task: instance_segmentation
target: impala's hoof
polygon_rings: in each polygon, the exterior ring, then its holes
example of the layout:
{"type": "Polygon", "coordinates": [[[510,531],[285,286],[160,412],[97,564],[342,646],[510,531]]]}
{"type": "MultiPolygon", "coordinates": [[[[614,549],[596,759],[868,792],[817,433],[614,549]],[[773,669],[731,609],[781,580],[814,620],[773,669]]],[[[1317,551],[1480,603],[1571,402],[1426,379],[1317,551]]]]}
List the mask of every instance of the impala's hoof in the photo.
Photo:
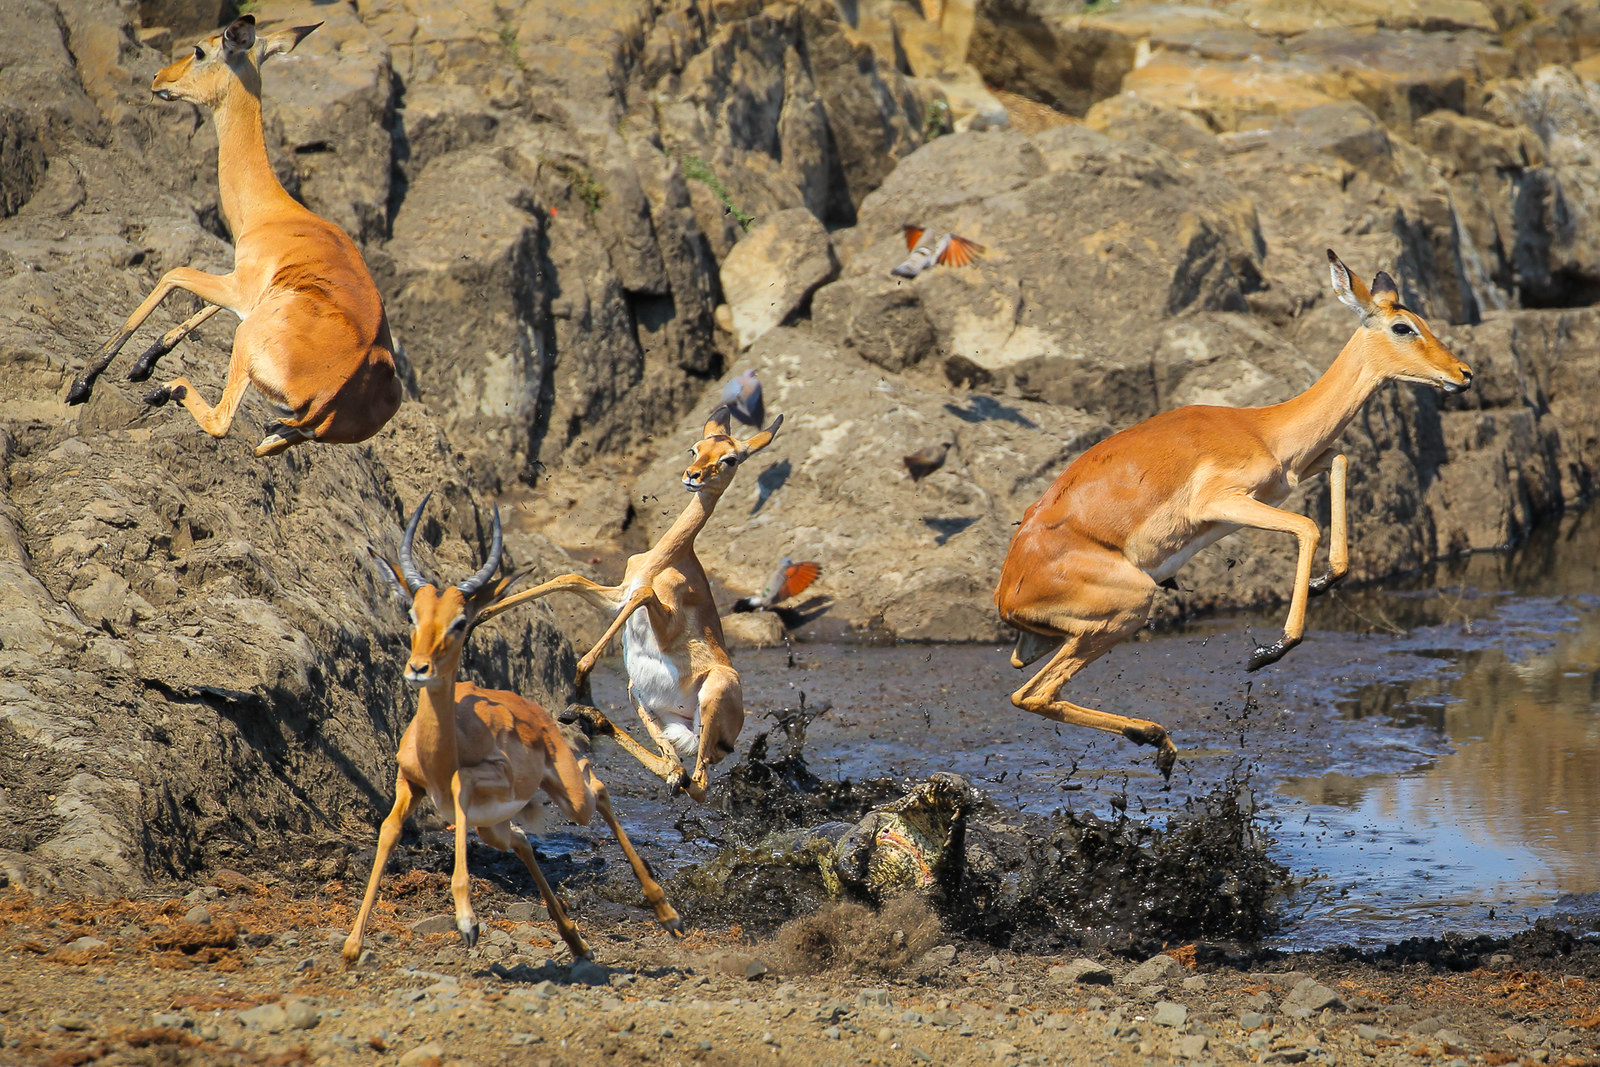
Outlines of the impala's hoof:
{"type": "Polygon", "coordinates": [[[1331,573],[1312,579],[1308,586],[1310,595],[1317,596],[1330,591],[1343,581],[1347,575],[1348,571],[1336,575],[1331,573]]]}
{"type": "Polygon", "coordinates": [[[66,397],[66,402],[70,405],[79,405],[85,402],[91,394],[93,382],[89,379],[81,377],[74,381],[66,397]]]}
{"type": "Polygon", "coordinates": [[[1177,758],[1177,751],[1175,746],[1168,737],[1163,737],[1157,755],[1157,766],[1165,780],[1170,780],[1177,758]]]}
{"type": "Polygon", "coordinates": [[[463,942],[463,947],[469,950],[475,947],[479,937],[478,927],[475,918],[464,921],[458,921],[457,927],[463,942]]]}
{"type": "Polygon", "coordinates": [[[149,378],[155,367],[157,361],[172,349],[158,342],[144,351],[138,358],[127,373],[127,380],[134,382],[141,382],[149,378]]]}
{"type": "Polygon", "coordinates": [[[1270,645],[1257,647],[1249,659],[1246,666],[1247,671],[1252,672],[1280,660],[1294,644],[1280,640],[1270,645]]]}
{"type": "Polygon", "coordinates": [[[180,386],[174,388],[163,385],[159,386],[147,393],[144,399],[147,404],[157,407],[164,405],[170,400],[175,401],[183,400],[187,392],[186,387],[180,386]]]}
{"type": "Polygon", "coordinates": [[[680,939],[686,936],[686,928],[680,916],[675,913],[669,918],[659,919],[661,925],[676,939],[680,939]]]}

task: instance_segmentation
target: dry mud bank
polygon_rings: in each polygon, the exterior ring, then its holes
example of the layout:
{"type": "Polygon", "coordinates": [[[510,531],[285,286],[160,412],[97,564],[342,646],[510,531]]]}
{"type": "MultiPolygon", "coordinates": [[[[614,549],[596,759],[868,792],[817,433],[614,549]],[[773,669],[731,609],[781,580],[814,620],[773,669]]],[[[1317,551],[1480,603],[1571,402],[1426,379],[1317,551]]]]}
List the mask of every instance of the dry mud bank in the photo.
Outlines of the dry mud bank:
{"type": "Polygon", "coordinates": [[[640,911],[579,894],[576,916],[596,950],[597,963],[568,967],[551,924],[526,920],[526,897],[488,879],[475,884],[480,912],[492,931],[468,954],[438,914],[448,875],[419,871],[401,880],[378,917],[373,959],[347,974],[337,959],[355,887],[285,875],[269,887],[233,877],[181,899],[36,906],[15,895],[2,902],[8,926],[0,938],[0,1062],[23,1064],[719,1064],[1057,1064],[1068,1063],[1591,1064],[1600,1059],[1600,955],[1554,931],[1537,930],[1504,942],[1415,942],[1365,957],[1341,952],[1249,959],[1190,944],[1140,962],[1111,955],[1024,956],[913,927],[909,911],[856,927],[840,922],[808,937],[749,942],[735,930],[699,930],[675,944],[640,911]],[[933,942],[926,952],[881,968],[826,970],[826,949],[878,937],[891,944],[902,926],[933,942]]]}

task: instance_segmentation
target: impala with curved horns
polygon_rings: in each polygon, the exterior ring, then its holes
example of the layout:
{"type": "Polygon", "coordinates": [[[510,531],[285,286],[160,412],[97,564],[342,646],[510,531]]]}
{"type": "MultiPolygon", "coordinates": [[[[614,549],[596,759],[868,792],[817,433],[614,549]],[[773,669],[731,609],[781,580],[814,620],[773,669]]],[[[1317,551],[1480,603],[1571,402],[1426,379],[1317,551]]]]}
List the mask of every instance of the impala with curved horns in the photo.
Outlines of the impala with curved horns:
{"type": "Polygon", "coordinates": [[[592,772],[588,758],[576,757],[551,715],[541,705],[509,692],[455,680],[465,642],[474,624],[527,572],[494,580],[502,555],[502,529],[496,505],[488,559],[479,571],[461,583],[441,589],[422,574],[413,557],[414,538],[431,493],[418,506],[405,529],[397,565],[367,549],[411,607],[412,640],[404,678],[419,691],[417,711],[401,738],[393,809],[382,823],[376,856],[356,922],[342,949],[347,964],[359,959],[366,924],[375,901],[382,872],[409,812],[424,793],[454,820],[455,854],[451,886],[457,929],[468,948],[476,943],[478,927],[470,899],[466,833],[471,827],[487,845],[514,852],[526,865],[562,937],[576,957],[589,958],[589,949],[541,871],[523,831],[512,820],[539,822],[542,793],[575,823],[586,826],[597,810],[617,839],[662,927],[681,937],[682,923],[614,815],[606,787],[592,772]]]}
{"type": "Polygon", "coordinates": [[[158,359],[222,307],[239,317],[223,393],[216,407],[207,404],[186,377],[170,380],[145,396],[152,406],[178,400],[211,437],[226,436],[248,386],[253,384],[279,414],[254,452],[259,457],[274,455],[303,442],[354,443],[373,437],[398,410],[402,396],[384,306],[359,251],[342,229],[303,207],[282,188],[269,162],[262,131],[260,66],[269,58],[290,51],[318,26],[301,26],[258,38],[253,15],[243,15],[219,33],[194,45],[191,53],[156,73],[151,91],[164,100],[179,99],[214,110],[217,125],[220,208],[236,243],[234,271],[220,276],[181,266],[169,271],[73,383],[66,402],[79,405],[89,398],[95,381],[147,317],[175,289],[185,289],[209,304],[159,339],[136,360],[127,376],[132,382],[148,379],[158,359]]]}
{"type": "Polygon", "coordinates": [[[683,475],[683,486],[694,495],[680,516],[649,551],[629,557],[622,585],[606,587],[577,574],[562,575],[498,602],[480,615],[485,620],[518,604],[563,591],[577,594],[595,606],[616,613],[608,629],[578,664],[577,679],[580,685],[618,632],[623,632],[625,666],[638,715],[658,750],[653,753],[593,707],[580,709],[593,724],[674,788],[682,788],[698,801],[705,801],[710,767],[732,753],[744,720],[743,687],[726,649],[719,616],[707,577],[693,545],[742,462],[771,443],[784,419],[779,414],[766,429],[741,442],[731,435],[730,410],[725,404],[716,409],[704,427],[703,438],[688,450],[695,457],[683,475]],[[694,771],[686,772],[682,762],[693,758],[694,771]]]}
{"type": "Polygon", "coordinates": [[[1004,561],[994,600],[1004,621],[1020,631],[1010,662],[1020,669],[1049,654],[1049,663],[1010,697],[1014,706],[1055,721],[1106,730],[1157,748],[1157,767],[1169,778],[1177,752],[1165,728],[1151,721],[1094,710],[1059,698],[1064,685],[1080,670],[1144,625],[1158,589],[1201,549],[1246,526],[1288,533],[1299,542],[1296,570],[1284,635],[1271,645],[1256,648],[1246,668],[1253,671],[1279,659],[1303,637],[1308,598],[1333,588],[1347,573],[1346,456],[1335,452],[1334,443],[1374,390],[1385,381],[1414,382],[1457,393],[1471,384],[1472,370],[1441,344],[1420,316],[1402,304],[1392,277],[1380,271],[1369,289],[1329,250],[1332,289],[1339,300],[1360,316],[1360,326],[1326,372],[1302,394],[1282,403],[1257,409],[1191,405],[1157,415],[1094,445],[1077,458],[1023,516],[1004,561]],[[1277,507],[1302,480],[1330,471],[1331,531],[1328,573],[1313,581],[1310,573],[1320,534],[1313,520],[1277,507]]]}

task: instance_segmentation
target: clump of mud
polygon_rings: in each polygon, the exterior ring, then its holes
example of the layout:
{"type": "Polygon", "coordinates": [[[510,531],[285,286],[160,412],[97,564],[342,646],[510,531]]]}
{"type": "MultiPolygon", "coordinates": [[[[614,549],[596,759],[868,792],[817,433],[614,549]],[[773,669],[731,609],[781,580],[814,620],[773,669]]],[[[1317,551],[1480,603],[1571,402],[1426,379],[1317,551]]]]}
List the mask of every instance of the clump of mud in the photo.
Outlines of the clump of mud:
{"type": "Polygon", "coordinates": [[[834,971],[889,977],[898,974],[921,957],[939,941],[942,930],[940,920],[927,901],[913,893],[891,899],[879,911],[855,902],[830,903],[783,926],[777,936],[776,956],[780,968],[784,974],[812,974],[834,971]]]}
{"type": "Polygon", "coordinates": [[[1269,856],[1271,841],[1242,781],[1229,780],[1161,825],[1127,818],[1103,819],[1091,813],[1067,812],[1046,818],[1022,817],[991,806],[969,818],[964,879],[946,905],[950,925],[966,934],[1020,951],[1050,951],[1084,942],[1154,944],[1206,939],[1255,943],[1278,928],[1277,906],[1290,886],[1289,871],[1269,856]]]}
{"type": "Polygon", "coordinates": [[[781,756],[770,756],[768,734],[756,737],[742,762],[729,772],[717,798],[724,818],[715,826],[698,812],[679,821],[682,833],[715,842],[718,852],[709,862],[683,868],[668,887],[669,896],[690,914],[764,933],[796,917],[830,916],[821,926],[794,923],[793,938],[807,938],[821,957],[842,914],[828,908],[835,901],[884,905],[914,886],[951,931],[1020,951],[1049,951],[1085,943],[1139,946],[1203,939],[1255,943],[1278,928],[1277,905],[1290,885],[1289,872],[1269,856],[1271,840],[1243,782],[1232,778],[1162,824],[1072,811],[1039,818],[1002,808],[956,775],[938,774],[924,782],[881,779],[823,781],[811,772],[804,758],[805,726],[816,713],[802,709],[779,718],[787,743],[781,756]]]}

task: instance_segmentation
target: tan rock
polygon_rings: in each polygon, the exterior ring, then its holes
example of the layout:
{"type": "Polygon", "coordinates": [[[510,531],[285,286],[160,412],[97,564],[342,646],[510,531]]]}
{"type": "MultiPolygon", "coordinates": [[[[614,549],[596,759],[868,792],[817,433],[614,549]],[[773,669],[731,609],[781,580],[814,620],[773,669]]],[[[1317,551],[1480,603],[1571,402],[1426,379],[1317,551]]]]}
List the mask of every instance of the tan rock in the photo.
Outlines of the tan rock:
{"type": "Polygon", "coordinates": [[[721,268],[721,282],[730,312],[732,331],[739,346],[743,349],[793,314],[817,288],[837,275],[838,266],[826,229],[807,209],[795,208],[763,218],[729,253],[721,268]]]}

